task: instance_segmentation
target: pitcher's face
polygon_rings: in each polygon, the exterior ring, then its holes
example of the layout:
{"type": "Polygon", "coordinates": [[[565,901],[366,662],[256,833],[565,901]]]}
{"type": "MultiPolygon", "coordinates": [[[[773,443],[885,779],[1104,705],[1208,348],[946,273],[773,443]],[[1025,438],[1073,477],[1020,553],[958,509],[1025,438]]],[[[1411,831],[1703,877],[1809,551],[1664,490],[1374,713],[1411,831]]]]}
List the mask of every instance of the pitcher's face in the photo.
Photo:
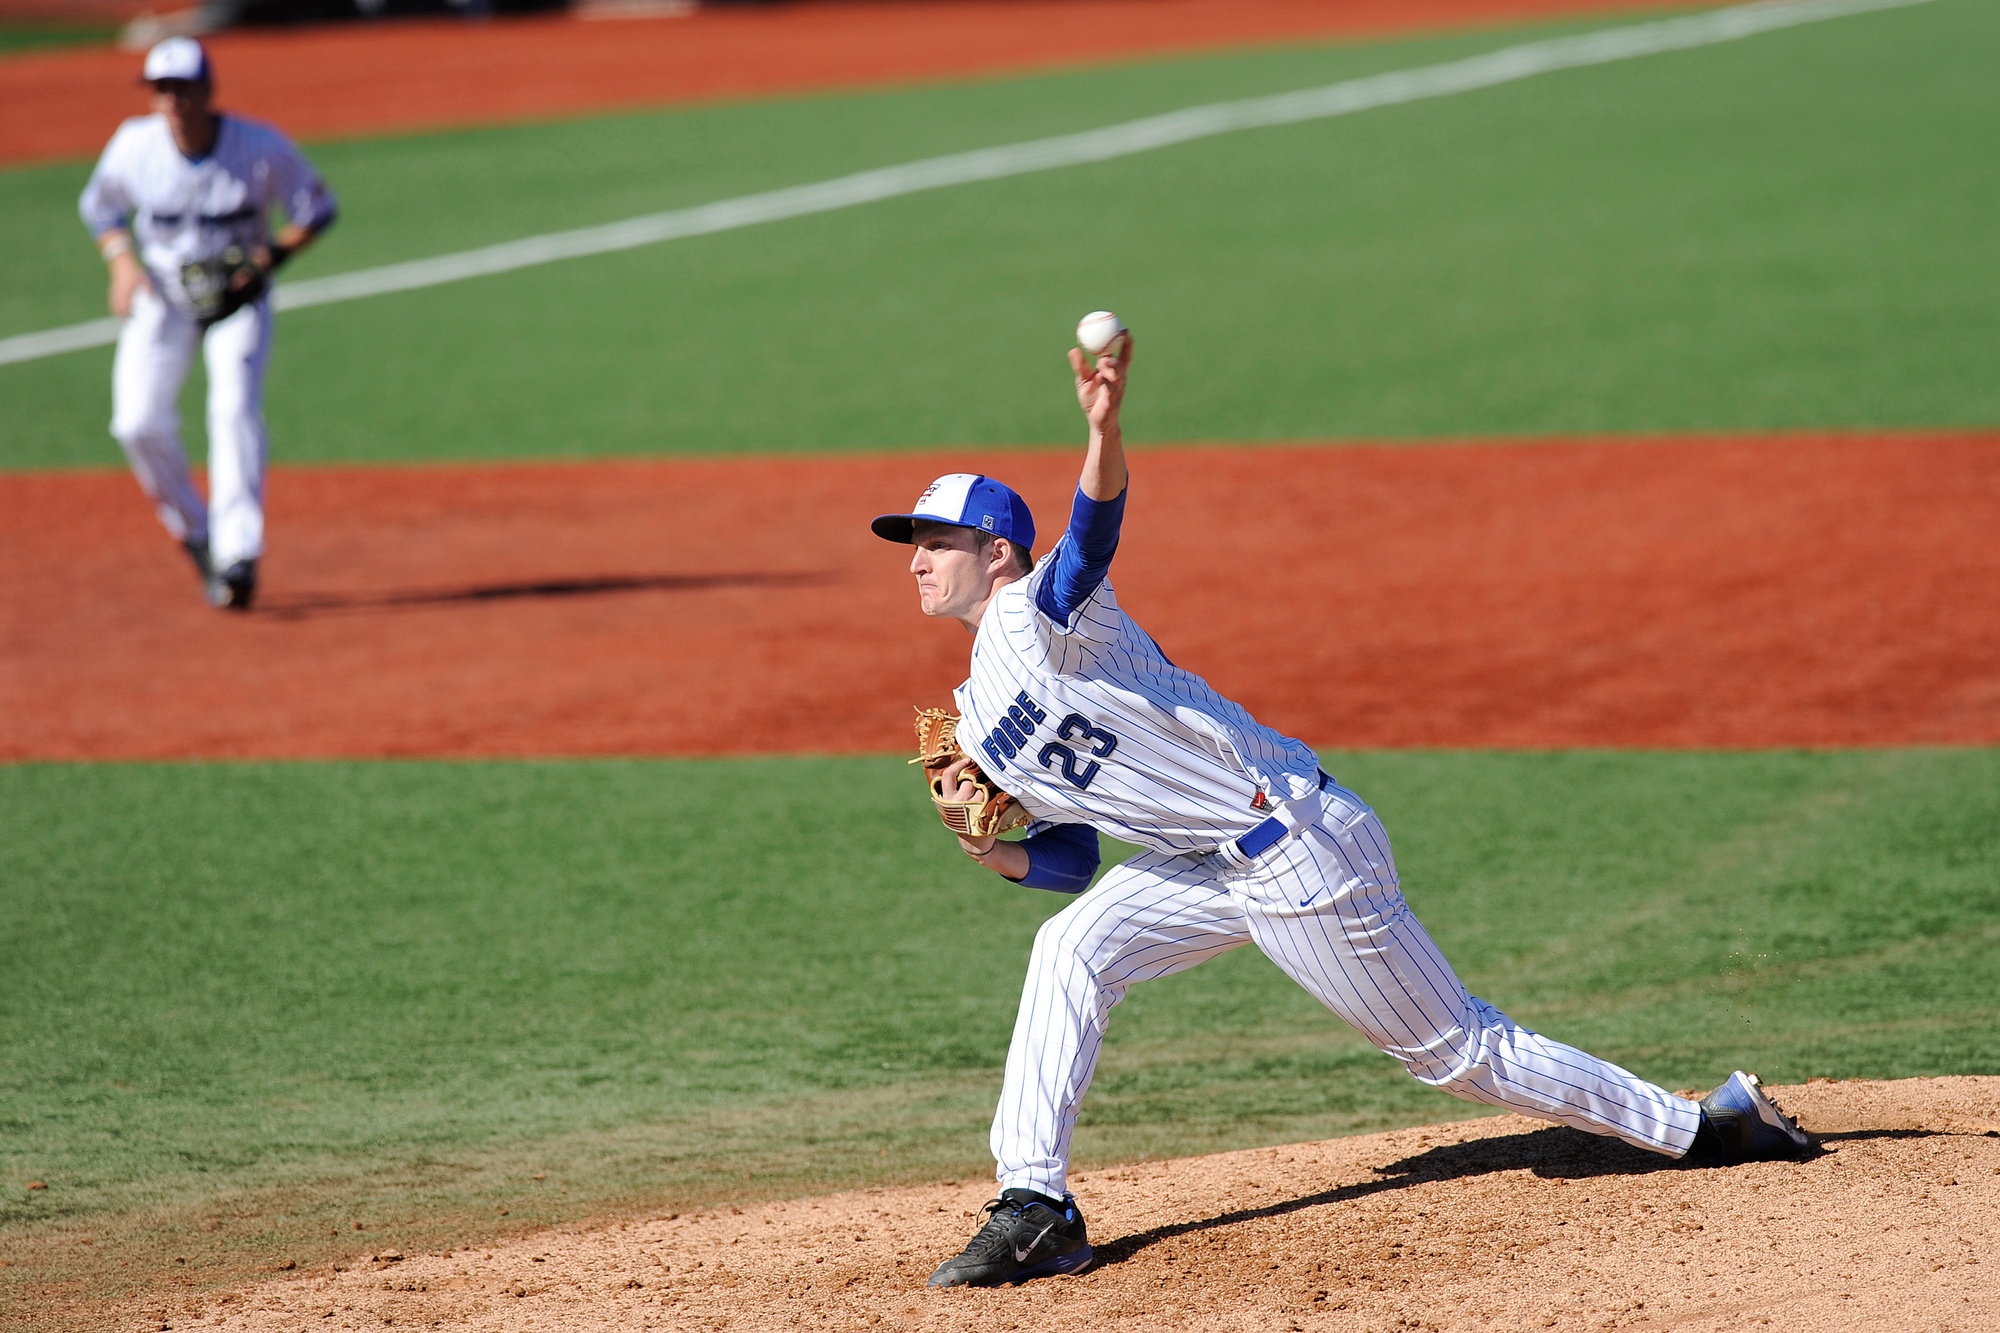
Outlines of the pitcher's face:
{"type": "Polygon", "coordinates": [[[971,528],[918,520],[913,529],[913,552],[910,568],[917,581],[921,610],[928,617],[963,619],[988,599],[1001,564],[1001,543],[989,542],[982,547],[971,528]]]}

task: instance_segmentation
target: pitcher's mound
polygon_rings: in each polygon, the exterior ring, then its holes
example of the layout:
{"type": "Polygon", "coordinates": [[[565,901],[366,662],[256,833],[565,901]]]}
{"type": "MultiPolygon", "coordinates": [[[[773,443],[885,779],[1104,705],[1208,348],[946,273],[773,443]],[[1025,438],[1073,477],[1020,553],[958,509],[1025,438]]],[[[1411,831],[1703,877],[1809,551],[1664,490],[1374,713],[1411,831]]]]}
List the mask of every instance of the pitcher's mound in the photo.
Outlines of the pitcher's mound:
{"type": "Polygon", "coordinates": [[[972,1232],[985,1182],[873,1191],[537,1236],[507,1246],[366,1265],[364,1271],[283,1281],[203,1312],[213,1329],[433,1327],[487,1330],[775,1329],[793,1327],[912,1329],[1594,1329],[2000,1329],[2000,1076],[1824,1083],[1772,1090],[1824,1145],[1812,1161],[1691,1170],[1607,1140],[1512,1117],[1083,1173],[1074,1179],[1100,1258],[1087,1274],[998,1290],[926,1291],[924,1278],[972,1232]]]}

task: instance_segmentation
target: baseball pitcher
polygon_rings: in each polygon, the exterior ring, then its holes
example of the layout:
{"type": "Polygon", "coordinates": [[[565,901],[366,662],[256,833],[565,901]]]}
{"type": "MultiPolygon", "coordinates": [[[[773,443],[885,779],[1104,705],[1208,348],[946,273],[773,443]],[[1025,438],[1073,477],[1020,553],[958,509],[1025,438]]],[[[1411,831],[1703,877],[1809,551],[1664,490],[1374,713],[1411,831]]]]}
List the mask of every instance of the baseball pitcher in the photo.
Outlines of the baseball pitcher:
{"type": "Polygon", "coordinates": [[[1069,354],[1090,437],[1067,529],[1039,561],[1033,560],[1034,522],[1022,498],[997,480],[964,473],[938,478],[909,512],[875,518],[876,535],[915,547],[910,564],[924,615],[957,620],[973,635],[969,678],[953,693],[957,711],[919,715],[919,756],[940,814],[968,857],[1011,881],[1082,896],[1041,928],[1032,952],[991,1137],[1000,1191],[975,1238],[930,1277],[930,1286],[993,1285],[1081,1271],[1093,1257],[1082,1214],[1065,1186],[1071,1136],[1112,1010],[1132,984],[1172,974],[1249,943],[1422,1082],[1463,1098],[1618,1138],[1668,1157],[1726,1162],[1801,1154],[1811,1141],[1740,1071],[1701,1102],[1679,1097],[1616,1066],[1521,1027],[1465,988],[1404,900],[1388,836],[1369,804],[1326,773],[1308,746],[1268,728],[1169,657],[1120,605],[1108,577],[1126,505],[1128,473],[1118,419],[1133,355],[1129,335],[1093,363],[1078,349],[1069,354]],[[1099,830],[1144,848],[1084,892],[1099,862],[1099,830]],[[1027,831],[1018,842],[997,836],[1015,826],[1027,831]]]}

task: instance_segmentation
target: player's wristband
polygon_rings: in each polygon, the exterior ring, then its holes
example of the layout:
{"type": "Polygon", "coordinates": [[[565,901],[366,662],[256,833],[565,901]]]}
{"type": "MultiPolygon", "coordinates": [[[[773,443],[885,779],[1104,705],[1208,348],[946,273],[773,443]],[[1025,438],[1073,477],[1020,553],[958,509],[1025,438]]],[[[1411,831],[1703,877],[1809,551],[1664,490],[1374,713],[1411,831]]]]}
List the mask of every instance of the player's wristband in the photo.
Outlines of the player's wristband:
{"type": "Polygon", "coordinates": [[[121,256],[132,252],[133,244],[129,236],[122,233],[116,233],[100,244],[100,254],[105,263],[109,263],[121,256]]]}
{"type": "Polygon", "coordinates": [[[274,241],[267,246],[271,258],[266,271],[274,271],[289,259],[294,252],[293,248],[274,241]]]}

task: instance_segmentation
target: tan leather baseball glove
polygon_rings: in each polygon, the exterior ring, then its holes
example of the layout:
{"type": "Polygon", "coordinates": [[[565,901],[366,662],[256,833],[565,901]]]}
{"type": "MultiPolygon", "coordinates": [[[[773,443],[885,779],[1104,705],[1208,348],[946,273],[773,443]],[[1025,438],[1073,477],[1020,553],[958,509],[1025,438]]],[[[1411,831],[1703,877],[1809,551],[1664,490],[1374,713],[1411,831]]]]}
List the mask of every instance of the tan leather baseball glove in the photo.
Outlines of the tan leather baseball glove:
{"type": "Polygon", "coordinates": [[[960,747],[956,738],[957,716],[941,708],[917,709],[916,728],[918,755],[909,763],[923,766],[932,800],[945,827],[964,837],[992,837],[1030,823],[1029,815],[1014,798],[994,784],[960,747]]]}

